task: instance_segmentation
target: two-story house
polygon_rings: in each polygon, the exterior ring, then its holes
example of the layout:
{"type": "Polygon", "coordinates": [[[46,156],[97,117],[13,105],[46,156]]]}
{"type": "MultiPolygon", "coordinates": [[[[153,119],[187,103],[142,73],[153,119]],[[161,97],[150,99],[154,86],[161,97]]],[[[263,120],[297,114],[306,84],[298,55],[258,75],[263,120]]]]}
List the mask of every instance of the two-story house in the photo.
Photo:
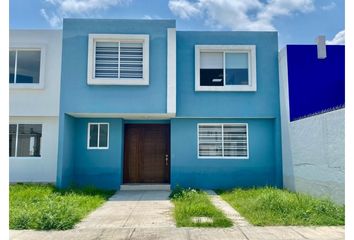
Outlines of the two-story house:
{"type": "Polygon", "coordinates": [[[163,184],[173,188],[178,184],[185,187],[212,188],[222,188],[273,185],[282,186],[281,136],[278,70],[278,41],[277,32],[220,32],[176,31],[175,20],[152,20],[64,19],[63,30],[59,127],[59,139],[57,181],[59,188],[74,184],[80,186],[90,185],[110,189],[128,188],[134,184],[163,184]]]}
{"type": "Polygon", "coordinates": [[[57,173],[58,136],[59,120],[59,108],[61,61],[62,30],[10,30],[10,37],[9,62],[9,100],[10,104],[9,121],[9,155],[10,159],[9,166],[9,170],[10,182],[55,182],[57,173]]]}

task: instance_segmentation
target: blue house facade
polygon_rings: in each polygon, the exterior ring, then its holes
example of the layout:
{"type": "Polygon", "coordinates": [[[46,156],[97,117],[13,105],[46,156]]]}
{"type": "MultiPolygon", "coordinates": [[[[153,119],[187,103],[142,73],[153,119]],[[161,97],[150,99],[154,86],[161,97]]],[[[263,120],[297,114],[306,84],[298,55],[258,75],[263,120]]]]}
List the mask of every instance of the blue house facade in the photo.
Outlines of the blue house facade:
{"type": "Polygon", "coordinates": [[[175,31],[175,20],[124,20],[64,19],[63,29],[62,62],[59,125],[59,139],[57,183],[59,187],[92,185],[100,188],[117,189],[129,184],[167,184],[172,188],[176,186],[218,189],[236,187],[246,187],[270,185],[282,187],[281,139],[278,64],[278,41],[276,32],[213,32],[175,31]]]}

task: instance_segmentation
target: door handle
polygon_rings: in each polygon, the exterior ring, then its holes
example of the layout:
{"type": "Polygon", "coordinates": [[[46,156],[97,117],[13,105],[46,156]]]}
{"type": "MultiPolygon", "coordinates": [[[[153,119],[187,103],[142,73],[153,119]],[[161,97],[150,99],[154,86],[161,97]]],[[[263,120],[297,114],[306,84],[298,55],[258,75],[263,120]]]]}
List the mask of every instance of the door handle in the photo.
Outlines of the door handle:
{"type": "Polygon", "coordinates": [[[168,166],[168,159],[169,155],[167,153],[165,156],[165,165],[168,166]]]}

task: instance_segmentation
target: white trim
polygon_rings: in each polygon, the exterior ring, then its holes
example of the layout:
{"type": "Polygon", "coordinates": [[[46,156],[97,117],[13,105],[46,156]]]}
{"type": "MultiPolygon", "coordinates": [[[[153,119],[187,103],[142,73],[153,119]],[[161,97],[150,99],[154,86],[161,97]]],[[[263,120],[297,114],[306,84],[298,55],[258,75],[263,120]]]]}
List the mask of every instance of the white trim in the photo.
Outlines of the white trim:
{"type": "Polygon", "coordinates": [[[87,84],[92,85],[149,85],[149,35],[145,34],[89,34],[88,41],[88,53],[87,76],[87,84]],[[111,78],[94,78],[95,60],[95,45],[96,41],[118,42],[123,40],[126,41],[138,42],[143,43],[143,78],[141,79],[111,78]]]}
{"type": "Polygon", "coordinates": [[[30,122],[23,123],[23,121],[10,121],[9,124],[9,128],[11,124],[12,125],[16,125],[16,135],[15,152],[15,156],[9,156],[9,159],[42,159],[42,145],[43,141],[44,125],[43,123],[28,121],[30,122]],[[17,156],[18,143],[19,125],[41,125],[41,130],[42,130],[41,134],[42,134],[40,141],[40,153],[39,151],[40,156],[17,156]]]}
{"type": "Polygon", "coordinates": [[[74,117],[81,118],[120,118],[128,120],[159,120],[175,118],[178,119],[216,119],[214,118],[223,119],[275,119],[275,117],[273,116],[260,116],[256,117],[252,116],[241,116],[243,117],[235,116],[223,116],[221,117],[217,116],[217,117],[213,116],[209,117],[189,116],[176,116],[175,114],[157,113],[102,113],[82,113],[68,112],[67,114],[74,117]]]}
{"type": "Polygon", "coordinates": [[[45,76],[46,54],[46,48],[47,48],[46,44],[41,44],[25,43],[13,42],[15,43],[10,43],[10,46],[9,51],[16,51],[15,72],[14,83],[9,83],[10,88],[13,89],[42,89],[44,88],[45,76]],[[29,51],[36,50],[40,51],[40,66],[39,79],[39,83],[30,83],[26,84],[22,83],[23,84],[15,83],[15,79],[17,74],[17,53],[19,50],[22,51],[29,51]]]}
{"type": "Polygon", "coordinates": [[[195,45],[195,91],[257,91],[256,63],[256,45],[195,45]],[[224,82],[225,80],[225,53],[233,52],[236,53],[248,53],[249,79],[249,85],[234,85],[214,86],[200,86],[200,52],[223,52],[223,56],[224,60],[223,64],[224,68],[224,82]]]}
{"type": "Polygon", "coordinates": [[[107,122],[90,122],[88,123],[87,134],[87,149],[90,150],[100,150],[109,149],[109,123],[107,122]],[[90,147],[90,126],[93,125],[97,125],[98,127],[98,132],[97,147],[90,147]],[[105,147],[101,147],[99,146],[100,134],[100,126],[106,124],[107,126],[107,146],[105,147]]]}
{"type": "Polygon", "coordinates": [[[167,31],[167,113],[170,113],[175,114],[176,112],[176,29],[174,28],[168,28],[167,31]]]}
{"type": "MultiPolygon", "coordinates": [[[[231,123],[226,122],[222,123],[197,123],[197,158],[200,159],[234,159],[245,160],[249,159],[249,138],[248,123],[231,123]],[[229,157],[221,156],[200,156],[199,153],[199,126],[204,126],[202,125],[207,126],[213,125],[218,126],[222,125],[222,144],[224,144],[223,131],[224,124],[225,125],[238,126],[243,125],[241,126],[246,126],[246,130],[247,146],[247,156],[245,157],[227,156],[229,157]]],[[[222,147],[222,155],[224,155],[224,147],[222,147]]]]}
{"type": "Polygon", "coordinates": [[[169,119],[175,117],[175,114],[157,113],[66,113],[69,115],[74,117],[83,118],[121,118],[129,120],[138,120],[157,119],[169,119]]]}

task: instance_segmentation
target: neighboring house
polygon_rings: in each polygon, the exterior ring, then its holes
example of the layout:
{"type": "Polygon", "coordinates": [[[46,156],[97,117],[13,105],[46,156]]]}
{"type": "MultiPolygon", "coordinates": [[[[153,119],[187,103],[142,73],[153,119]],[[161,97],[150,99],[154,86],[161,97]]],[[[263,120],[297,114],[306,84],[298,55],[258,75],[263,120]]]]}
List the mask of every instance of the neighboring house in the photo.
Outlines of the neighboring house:
{"type": "Polygon", "coordinates": [[[345,81],[344,66],[345,60],[344,52],[345,47],[338,45],[325,45],[324,38],[318,38],[318,45],[287,45],[279,54],[282,119],[282,143],[284,187],[297,192],[305,192],[317,196],[329,197],[339,203],[344,203],[344,150],[345,146],[344,139],[344,91],[345,81]]]}
{"type": "Polygon", "coordinates": [[[59,143],[57,185],[61,187],[93,185],[101,188],[118,189],[134,184],[165,184],[174,188],[177,184],[187,187],[210,188],[250,187],[268,185],[282,187],[281,137],[278,62],[278,32],[215,32],[175,31],[175,20],[128,20],[64,19],[59,124],[59,143]]]}
{"type": "Polygon", "coordinates": [[[10,103],[9,122],[9,153],[10,159],[9,168],[10,182],[55,182],[57,170],[58,138],[58,126],[60,86],[61,54],[62,32],[58,30],[10,30],[9,71],[9,85],[10,89],[9,98],[10,103]]]}

